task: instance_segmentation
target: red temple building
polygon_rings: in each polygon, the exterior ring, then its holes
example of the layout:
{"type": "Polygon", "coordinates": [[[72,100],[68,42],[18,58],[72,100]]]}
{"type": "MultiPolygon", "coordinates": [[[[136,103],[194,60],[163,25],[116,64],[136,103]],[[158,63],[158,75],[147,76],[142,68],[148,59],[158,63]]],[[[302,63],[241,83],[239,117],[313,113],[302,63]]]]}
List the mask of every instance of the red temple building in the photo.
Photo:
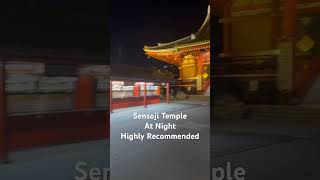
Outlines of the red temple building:
{"type": "Polygon", "coordinates": [[[196,89],[198,93],[203,93],[210,89],[210,7],[209,5],[207,16],[203,24],[197,32],[190,35],[181,39],[177,40],[167,43],[160,43],[156,46],[145,46],[144,49],[146,56],[154,58],[175,65],[179,68],[180,75],[179,80],[181,80],[183,85],[189,89],[196,89]]]}

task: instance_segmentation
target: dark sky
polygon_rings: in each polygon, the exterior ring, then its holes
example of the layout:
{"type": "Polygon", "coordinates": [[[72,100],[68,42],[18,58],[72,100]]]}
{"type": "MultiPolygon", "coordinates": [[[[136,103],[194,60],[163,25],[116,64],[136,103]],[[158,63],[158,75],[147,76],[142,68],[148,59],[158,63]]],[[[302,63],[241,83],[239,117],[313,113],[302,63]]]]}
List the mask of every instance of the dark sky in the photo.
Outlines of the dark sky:
{"type": "Polygon", "coordinates": [[[78,53],[82,54],[95,55],[110,56],[113,63],[121,63],[139,66],[146,66],[159,65],[158,61],[147,59],[142,50],[144,45],[155,45],[159,42],[169,42],[196,32],[203,22],[207,13],[208,0],[191,0],[187,1],[175,0],[93,0],[29,0],[25,1],[17,0],[0,1],[0,48],[36,48],[51,49],[71,54],[78,53]]]}
{"type": "Polygon", "coordinates": [[[197,31],[202,24],[207,14],[207,8],[209,4],[209,0],[192,0],[188,1],[174,0],[161,0],[157,1],[149,0],[126,0],[122,1],[112,1],[111,42],[111,63],[136,65],[137,66],[150,66],[159,65],[158,61],[147,58],[144,54],[143,49],[144,45],[154,46],[159,42],[169,42],[189,35],[197,31]]]}
{"type": "Polygon", "coordinates": [[[36,49],[41,48],[54,50],[64,52],[68,54],[72,53],[91,54],[107,56],[108,32],[107,23],[108,25],[108,15],[109,11],[108,1],[104,0],[93,0],[91,1],[85,0],[14,0],[5,0],[0,2],[0,48],[36,49]]]}

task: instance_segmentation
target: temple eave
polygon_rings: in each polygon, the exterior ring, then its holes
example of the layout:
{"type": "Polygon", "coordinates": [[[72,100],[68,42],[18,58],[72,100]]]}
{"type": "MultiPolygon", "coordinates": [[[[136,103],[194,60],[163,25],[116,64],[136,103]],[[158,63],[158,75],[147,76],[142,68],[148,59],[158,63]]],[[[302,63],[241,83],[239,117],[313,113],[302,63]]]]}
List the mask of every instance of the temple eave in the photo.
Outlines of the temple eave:
{"type": "Polygon", "coordinates": [[[169,56],[170,57],[156,54],[151,54],[147,53],[148,56],[158,60],[160,60],[170,64],[177,65],[179,64],[176,58],[171,55],[169,56]]]}
{"type": "Polygon", "coordinates": [[[199,49],[203,49],[210,48],[210,40],[206,41],[204,41],[187,44],[179,45],[173,47],[167,48],[163,48],[157,47],[159,48],[153,47],[145,47],[144,50],[145,52],[152,53],[180,53],[182,51],[193,51],[199,49]]]}

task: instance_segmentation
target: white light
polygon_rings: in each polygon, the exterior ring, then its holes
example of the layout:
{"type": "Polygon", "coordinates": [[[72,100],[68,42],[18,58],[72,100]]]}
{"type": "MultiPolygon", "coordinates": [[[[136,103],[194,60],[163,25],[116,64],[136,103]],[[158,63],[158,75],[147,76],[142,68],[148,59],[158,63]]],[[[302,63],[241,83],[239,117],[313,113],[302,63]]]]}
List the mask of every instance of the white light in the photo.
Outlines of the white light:
{"type": "Polygon", "coordinates": [[[123,86],[124,85],[124,81],[112,81],[112,85],[118,85],[123,86]]]}

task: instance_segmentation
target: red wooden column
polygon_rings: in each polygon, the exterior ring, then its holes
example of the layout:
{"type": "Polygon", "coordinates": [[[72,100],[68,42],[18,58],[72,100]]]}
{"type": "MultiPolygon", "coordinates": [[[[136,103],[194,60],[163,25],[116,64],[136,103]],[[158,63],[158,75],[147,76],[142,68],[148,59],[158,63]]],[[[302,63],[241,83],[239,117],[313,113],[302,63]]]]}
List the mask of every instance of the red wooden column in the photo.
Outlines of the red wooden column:
{"type": "Polygon", "coordinates": [[[170,101],[170,88],[169,83],[166,83],[166,101],[169,105],[170,101]]]}
{"type": "Polygon", "coordinates": [[[3,163],[7,161],[8,155],[8,145],[7,118],[6,98],[5,83],[6,78],[5,75],[5,62],[0,60],[0,163],[3,163]]]}
{"type": "Polygon", "coordinates": [[[134,85],[133,94],[134,97],[139,97],[140,95],[140,86],[138,85],[134,85]]]}
{"type": "Polygon", "coordinates": [[[112,80],[110,80],[109,87],[109,110],[111,114],[113,112],[112,101],[112,80]]]}
{"type": "Polygon", "coordinates": [[[156,91],[156,95],[159,96],[161,95],[161,92],[160,87],[159,85],[156,91]]]}
{"type": "Polygon", "coordinates": [[[144,107],[147,108],[147,86],[145,81],[144,86],[144,107]]]}
{"type": "Polygon", "coordinates": [[[284,8],[283,19],[282,30],[283,38],[287,39],[291,39],[295,37],[296,29],[296,23],[297,17],[298,11],[297,13],[297,8],[299,1],[300,0],[285,0],[284,3],[284,8]]]}
{"type": "Polygon", "coordinates": [[[77,110],[82,110],[91,109],[95,107],[95,86],[94,79],[92,76],[88,75],[80,75],[79,79],[76,86],[74,104],[74,108],[77,110]]]}

